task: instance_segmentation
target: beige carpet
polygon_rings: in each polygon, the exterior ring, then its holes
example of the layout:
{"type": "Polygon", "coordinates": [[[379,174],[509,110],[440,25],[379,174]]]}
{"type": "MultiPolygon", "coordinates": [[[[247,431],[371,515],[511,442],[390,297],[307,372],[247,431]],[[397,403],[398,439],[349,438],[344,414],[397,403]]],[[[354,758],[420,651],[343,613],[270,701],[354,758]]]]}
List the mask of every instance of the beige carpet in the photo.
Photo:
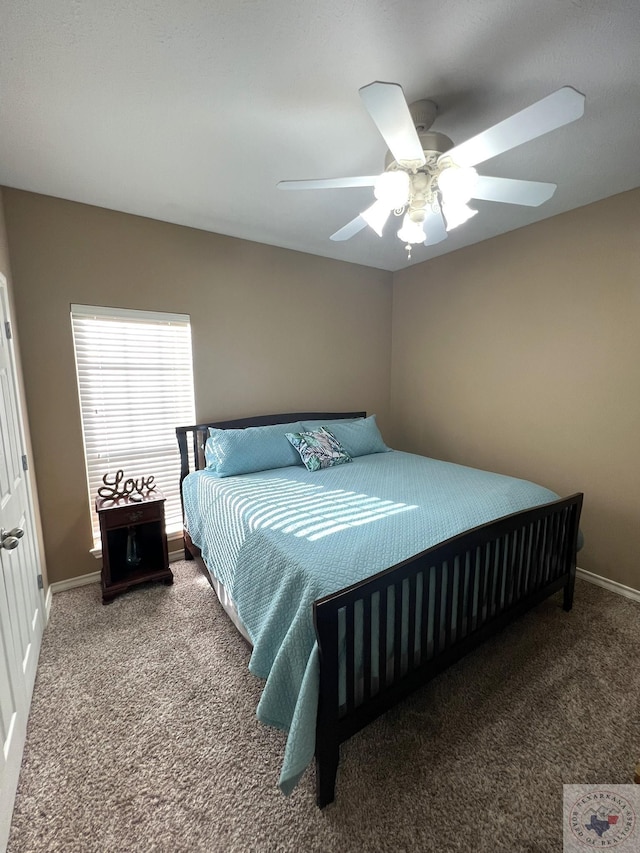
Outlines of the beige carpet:
{"type": "Polygon", "coordinates": [[[314,770],[310,769],[290,799],[284,798],[276,787],[285,736],[258,723],[254,715],[262,684],[247,672],[249,652],[193,563],[175,563],[176,585],[141,587],[103,608],[97,584],[56,595],[43,644],[9,846],[10,853],[198,851],[381,851],[506,851],[561,851],[562,783],[630,783],[640,748],[640,669],[638,665],[640,605],[579,581],[573,613],[565,614],[555,596],[342,747],[336,803],[321,813],[314,805],[314,770]]]}

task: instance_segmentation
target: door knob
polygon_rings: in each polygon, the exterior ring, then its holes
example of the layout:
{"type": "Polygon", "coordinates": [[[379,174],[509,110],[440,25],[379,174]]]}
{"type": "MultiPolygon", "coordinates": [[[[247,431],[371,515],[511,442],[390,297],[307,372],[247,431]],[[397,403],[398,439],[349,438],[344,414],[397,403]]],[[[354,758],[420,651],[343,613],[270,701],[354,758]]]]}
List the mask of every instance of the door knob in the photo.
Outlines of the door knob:
{"type": "Polygon", "coordinates": [[[9,531],[5,531],[4,529],[0,530],[0,540],[3,540],[8,537],[22,538],[24,535],[24,530],[16,527],[9,531]]]}
{"type": "Polygon", "coordinates": [[[20,528],[14,528],[7,532],[4,529],[0,530],[0,546],[8,550],[13,550],[20,544],[20,540],[24,534],[24,530],[20,528]]]}

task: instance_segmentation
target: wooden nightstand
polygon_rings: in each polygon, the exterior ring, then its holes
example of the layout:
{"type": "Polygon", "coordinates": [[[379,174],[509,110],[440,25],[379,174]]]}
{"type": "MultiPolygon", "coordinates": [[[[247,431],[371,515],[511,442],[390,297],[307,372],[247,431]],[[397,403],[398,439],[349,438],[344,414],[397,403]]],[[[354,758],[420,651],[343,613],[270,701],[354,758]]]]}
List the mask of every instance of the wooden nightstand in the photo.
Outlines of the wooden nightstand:
{"type": "Polygon", "coordinates": [[[99,517],[102,545],[102,604],[110,603],[115,596],[138,584],[150,581],[162,581],[166,584],[173,584],[173,575],[169,568],[167,539],[165,527],[164,506],[165,497],[156,490],[137,502],[124,497],[116,501],[97,498],[95,507],[99,517]]]}

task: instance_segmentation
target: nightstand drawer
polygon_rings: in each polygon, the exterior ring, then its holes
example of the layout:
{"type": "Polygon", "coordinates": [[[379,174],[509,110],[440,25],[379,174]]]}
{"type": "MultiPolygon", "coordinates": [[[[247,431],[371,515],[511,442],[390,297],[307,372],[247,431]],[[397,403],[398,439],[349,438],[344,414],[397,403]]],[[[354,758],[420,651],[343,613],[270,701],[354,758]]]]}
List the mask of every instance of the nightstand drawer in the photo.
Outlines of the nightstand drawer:
{"type": "Polygon", "coordinates": [[[163,514],[163,501],[154,501],[152,502],[147,502],[137,505],[129,503],[128,505],[119,507],[115,506],[111,508],[102,510],[101,515],[101,520],[106,529],[111,529],[131,525],[135,525],[149,521],[154,521],[160,519],[163,514]]]}

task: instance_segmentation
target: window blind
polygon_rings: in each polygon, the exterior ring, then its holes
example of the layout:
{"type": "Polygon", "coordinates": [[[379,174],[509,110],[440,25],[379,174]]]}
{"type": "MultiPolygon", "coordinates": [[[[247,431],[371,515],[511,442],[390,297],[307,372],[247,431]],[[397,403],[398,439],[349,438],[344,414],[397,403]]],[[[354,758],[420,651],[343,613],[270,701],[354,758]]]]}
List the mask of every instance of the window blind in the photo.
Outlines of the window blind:
{"type": "Polygon", "coordinates": [[[175,427],[195,423],[190,316],[71,305],[71,315],[94,542],[94,548],[100,548],[100,535],[95,500],[106,473],[112,478],[121,469],[125,478],[155,477],[155,484],[166,498],[165,512],[168,533],[182,529],[182,519],[179,488],[180,462],[175,427]]]}

